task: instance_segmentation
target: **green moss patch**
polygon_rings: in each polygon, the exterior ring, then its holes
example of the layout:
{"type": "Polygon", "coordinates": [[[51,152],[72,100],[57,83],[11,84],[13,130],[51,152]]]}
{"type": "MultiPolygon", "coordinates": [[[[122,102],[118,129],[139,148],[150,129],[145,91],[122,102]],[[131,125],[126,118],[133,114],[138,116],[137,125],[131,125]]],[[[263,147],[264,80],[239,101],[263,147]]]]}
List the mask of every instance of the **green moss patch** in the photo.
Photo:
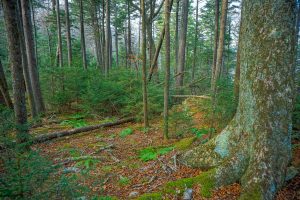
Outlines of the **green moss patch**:
{"type": "Polygon", "coordinates": [[[190,138],[186,138],[182,139],[174,144],[175,149],[182,150],[188,149],[197,138],[195,137],[188,137],[190,138]]]}
{"type": "Polygon", "coordinates": [[[242,193],[240,197],[239,196],[239,200],[260,200],[264,199],[262,193],[262,192],[258,186],[257,187],[253,187],[255,188],[249,190],[246,192],[242,193]]]}
{"type": "Polygon", "coordinates": [[[144,194],[137,198],[136,200],[162,200],[163,198],[162,199],[162,194],[160,193],[147,193],[145,194],[144,194]]]}
{"type": "Polygon", "coordinates": [[[201,189],[200,193],[202,196],[207,198],[211,196],[211,193],[215,186],[215,177],[214,179],[215,170],[209,170],[209,171],[201,173],[201,174],[195,177],[180,179],[175,181],[169,182],[164,186],[163,191],[165,193],[174,193],[172,194],[179,193],[183,193],[186,188],[190,188],[194,185],[199,184],[201,185],[201,189]]]}

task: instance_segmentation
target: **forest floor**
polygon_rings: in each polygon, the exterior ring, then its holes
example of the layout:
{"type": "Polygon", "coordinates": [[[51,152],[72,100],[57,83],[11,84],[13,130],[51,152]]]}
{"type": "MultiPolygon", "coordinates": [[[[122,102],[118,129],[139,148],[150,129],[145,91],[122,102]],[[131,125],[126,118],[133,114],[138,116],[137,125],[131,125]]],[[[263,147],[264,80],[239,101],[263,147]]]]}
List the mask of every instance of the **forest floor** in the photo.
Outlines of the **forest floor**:
{"type": "MultiPolygon", "coordinates": [[[[164,140],[161,126],[161,122],[157,120],[151,122],[152,127],[144,133],[142,123],[128,123],[109,128],[101,129],[62,138],[36,145],[37,148],[41,150],[41,153],[51,159],[55,163],[64,163],[62,170],[73,171],[81,178],[82,182],[85,186],[89,187],[93,194],[99,196],[104,196],[117,197],[117,199],[134,199],[146,193],[160,192],[165,185],[170,182],[180,179],[197,176],[203,172],[199,169],[193,169],[176,162],[176,156],[185,148],[191,148],[201,143],[201,139],[197,139],[192,134],[183,139],[176,139],[164,140]],[[89,173],[81,173],[86,169],[89,173]]],[[[92,119],[83,118],[77,119],[78,124],[74,124],[74,115],[54,116],[50,119],[44,119],[43,126],[32,129],[33,134],[50,133],[59,130],[63,130],[78,126],[103,123],[103,121],[92,119]]],[[[201,186],[197,185],[193,186],[193,199],[197,199],[232,200],[237,199],[242,189],[238,183],[214,190],[210,198],[205,198],[200,195],[201,186]]],[[[278,193],[276,200],[285,200],[300,199],[300,174],[288,182],[286,186],[278,193]]],[[[293,143],[294,147],[293,164],[300,167],[300,140],[294,140],[293,143]]],[[[182,199],[182,194],[163,194],[164,199],[182,199]]],[[[201,123],[201,112],[195,115],[195,120],[201,123]]],[[[198,123],[198,128],[203,125],[198,123]]]]}

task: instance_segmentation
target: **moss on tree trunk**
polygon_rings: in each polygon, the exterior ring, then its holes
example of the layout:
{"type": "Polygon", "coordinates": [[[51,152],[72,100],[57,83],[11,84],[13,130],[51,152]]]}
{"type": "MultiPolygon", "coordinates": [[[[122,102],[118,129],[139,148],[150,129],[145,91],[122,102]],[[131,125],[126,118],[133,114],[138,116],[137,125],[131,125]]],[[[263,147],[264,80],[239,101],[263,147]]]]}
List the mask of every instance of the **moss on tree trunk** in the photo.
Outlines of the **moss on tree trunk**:
{"type": "Polygon", "coordinates": [[[296,6],[294,1],[278,0],[273,1],[269,0],[258,1],[254,0],[243,0],[243,13],[241,34],[243,45],[240,53],[241,59],[240,89],[239,102],[236,115],[230,123],[221,133],[206,144],[186,152],[180,158],[182,162],[194,167],[216,168],[215,175],[215,186],[218,187],[240,181],[243,189],[240,199],[273,199],[277,191],[284,183],[286,170],[291,158],[291,119],[294,85],[295,32],[296,6]]]}

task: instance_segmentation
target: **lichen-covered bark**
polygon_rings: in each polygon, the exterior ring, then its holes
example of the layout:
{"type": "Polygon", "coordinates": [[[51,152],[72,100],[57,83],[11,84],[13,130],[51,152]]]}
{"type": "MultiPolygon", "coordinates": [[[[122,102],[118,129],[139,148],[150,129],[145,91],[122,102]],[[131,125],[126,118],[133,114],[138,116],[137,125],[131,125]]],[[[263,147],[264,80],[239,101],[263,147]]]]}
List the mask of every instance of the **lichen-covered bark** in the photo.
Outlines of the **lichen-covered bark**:
{"type": "Polygon", "coordinates": [[[261,1],[243,0],[243,25],[241,31],[241,39],[243,43],[241,51],[241,65],[239,102],[236,115],[230,124],[216,137],[203,146],[198,147],[185,153],[181,158],[187,164],[196,167],[217,167],[215,177],[217,187],[235,182],[240,180],[244,188],[241,199],[272,199],[284,182],[286,170],[291,158],[291,116],[293,99],[294,81],[293,71],[294,67],[295,44],[295,21],[296,17],[295,2],[291,0],[265,0],[261,1]]]}

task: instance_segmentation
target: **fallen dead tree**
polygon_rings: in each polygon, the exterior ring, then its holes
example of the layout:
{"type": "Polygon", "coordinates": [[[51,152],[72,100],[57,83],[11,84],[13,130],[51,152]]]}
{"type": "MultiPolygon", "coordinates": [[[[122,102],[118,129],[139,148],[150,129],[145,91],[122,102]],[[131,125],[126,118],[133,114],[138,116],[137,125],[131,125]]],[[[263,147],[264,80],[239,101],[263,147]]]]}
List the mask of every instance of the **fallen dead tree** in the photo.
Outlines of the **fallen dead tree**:
{"type": "Polygon", "coordinates": [[[211,97],[204,95],[199,95],[201,96],[195,95],[172,95],[173,98],[198,98],[207,99],[211,99],[211,97]]]}
{"type": "Polygon", "coordinates": [[[61,131],[43,135],[35,137],[33,140],[33,143],[41,143],[58,138],[72,135],[76,134],[90,131],[95,130],[101,128],[110,127],[134,121],[134,118],[132,117],[128,118],[127,118],[119,120],[115,122],[112,122],[94,125],[77,128],[74,129],[61,131]]]}

